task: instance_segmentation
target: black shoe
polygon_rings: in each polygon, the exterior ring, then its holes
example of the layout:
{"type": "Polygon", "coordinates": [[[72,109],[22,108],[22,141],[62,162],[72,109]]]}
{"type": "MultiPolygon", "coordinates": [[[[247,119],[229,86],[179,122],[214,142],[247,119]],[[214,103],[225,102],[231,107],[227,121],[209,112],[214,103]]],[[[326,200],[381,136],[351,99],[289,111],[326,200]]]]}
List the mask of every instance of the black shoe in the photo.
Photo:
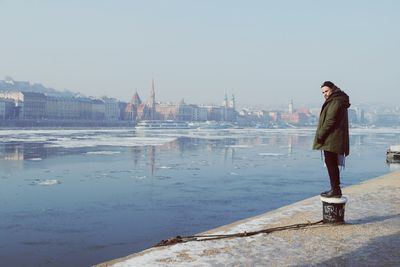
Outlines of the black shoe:
{"type": "Polygon", "coordinates": [[[332,190],[328,190],[326,191],[325,191],[320,194],[321,196],[325,195],[331,191],[332,190]]]}
{"type": "Polygon", "coordinates": [[[329,190],[331,191],[321,193],[322,198],[323,197],[332,198],[340,198],[342,195],[341,190],[329,190]]]}

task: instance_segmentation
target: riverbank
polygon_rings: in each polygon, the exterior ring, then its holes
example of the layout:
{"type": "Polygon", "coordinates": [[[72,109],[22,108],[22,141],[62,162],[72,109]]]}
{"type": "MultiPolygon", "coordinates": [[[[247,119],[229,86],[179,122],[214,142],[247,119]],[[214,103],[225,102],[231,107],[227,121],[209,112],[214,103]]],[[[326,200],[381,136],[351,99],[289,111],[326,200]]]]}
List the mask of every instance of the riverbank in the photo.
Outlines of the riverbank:
{"type": "MultiPolygon", "coordinates": [[[[400,172],[393,172],[362,183],[344,188],[343,193],[350,199],[346,205],[345,218],[345,225],[317,225],[302,229],[282,231],[248,237],[233,238],[200,242],[191,242],[162,247],[153,248],[118,259],[97,265],[101,267],[110,266],[279,266],[307,265],[320,266],[398,266],[400,262],[400,256],[399,252],[400,240],[400,172]]],[[[256,231],[268,228],[294,224],[318,221],[322,219],[322,210],[319,195],[261,215],[240,221],[211,230],[202,234],[227,234],[231,233],[256,231]]]]}
{"type": "Polygon", "coordinates": [[[0,120],[0,128],[21,129],[27,128],[28,129],[33,129],[37,128],[41,129],[56,128],[85,128],[112,127],[116,128],[121,127],[134,127],[134,123],[131,121],[118,121],[96,120],[0,120]]]}

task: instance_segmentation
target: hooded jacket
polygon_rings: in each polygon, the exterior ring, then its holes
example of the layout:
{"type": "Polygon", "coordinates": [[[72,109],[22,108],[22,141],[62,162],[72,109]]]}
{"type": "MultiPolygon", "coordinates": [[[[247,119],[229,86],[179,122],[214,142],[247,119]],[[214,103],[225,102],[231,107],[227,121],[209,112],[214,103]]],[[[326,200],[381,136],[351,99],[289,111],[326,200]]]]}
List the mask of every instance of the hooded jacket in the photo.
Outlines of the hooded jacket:
{"type": "Polygon", "coordinates": [[[350,107],[349,96],[344,92],[337,88],[324,103],[321,109],[319,121],[313,145],[313,149],[318,150],[324,150],[347,156],[349,153],[349,139],[348,116],[348,108],[350,107]]]}

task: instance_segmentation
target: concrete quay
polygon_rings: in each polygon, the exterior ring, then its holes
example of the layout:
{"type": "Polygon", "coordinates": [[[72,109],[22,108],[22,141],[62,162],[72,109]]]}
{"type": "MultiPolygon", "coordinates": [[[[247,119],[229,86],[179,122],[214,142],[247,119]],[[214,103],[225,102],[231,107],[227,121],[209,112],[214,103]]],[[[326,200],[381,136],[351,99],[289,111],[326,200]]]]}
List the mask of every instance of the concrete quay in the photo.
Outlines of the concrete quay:
{"type": "MultiPolygon", "coordinates": [[[[161,247],[152,248],[118,259],[95,265],[99,267],[144,266],[400,266],[400,172],[393,172],[356,185],[350,186],[343,189],[343,193],[348,199],[345,209],[345,223],[337,225],[327,224],[320,224],[300,229],[279,231],[267,234],[259,234],[247,237],[239,237],[200,242],[196,241],[161,247]]],[[[201,234],[225,234],[255,231],[275,227],[301,223],[314,222],[322,219],[322,206],[319,195],[261,215],[243,220],[208,231],[201,234]]]]}

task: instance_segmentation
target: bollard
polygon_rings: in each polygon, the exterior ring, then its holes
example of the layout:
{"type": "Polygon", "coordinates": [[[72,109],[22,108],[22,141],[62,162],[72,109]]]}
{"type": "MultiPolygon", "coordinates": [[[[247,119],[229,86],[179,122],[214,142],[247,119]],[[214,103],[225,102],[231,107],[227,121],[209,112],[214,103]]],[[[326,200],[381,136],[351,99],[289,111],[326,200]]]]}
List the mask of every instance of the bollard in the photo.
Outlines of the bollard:
{"type": "Polygon", "coordinates": [[[323,211],[323,223],[334,223],[339,224],[344,223],[344,219],[345,205],[347,201],[347,198],[343,196],[340,198],[329,198],[323,197],[321,196],[322,205],[323,211]]]}

